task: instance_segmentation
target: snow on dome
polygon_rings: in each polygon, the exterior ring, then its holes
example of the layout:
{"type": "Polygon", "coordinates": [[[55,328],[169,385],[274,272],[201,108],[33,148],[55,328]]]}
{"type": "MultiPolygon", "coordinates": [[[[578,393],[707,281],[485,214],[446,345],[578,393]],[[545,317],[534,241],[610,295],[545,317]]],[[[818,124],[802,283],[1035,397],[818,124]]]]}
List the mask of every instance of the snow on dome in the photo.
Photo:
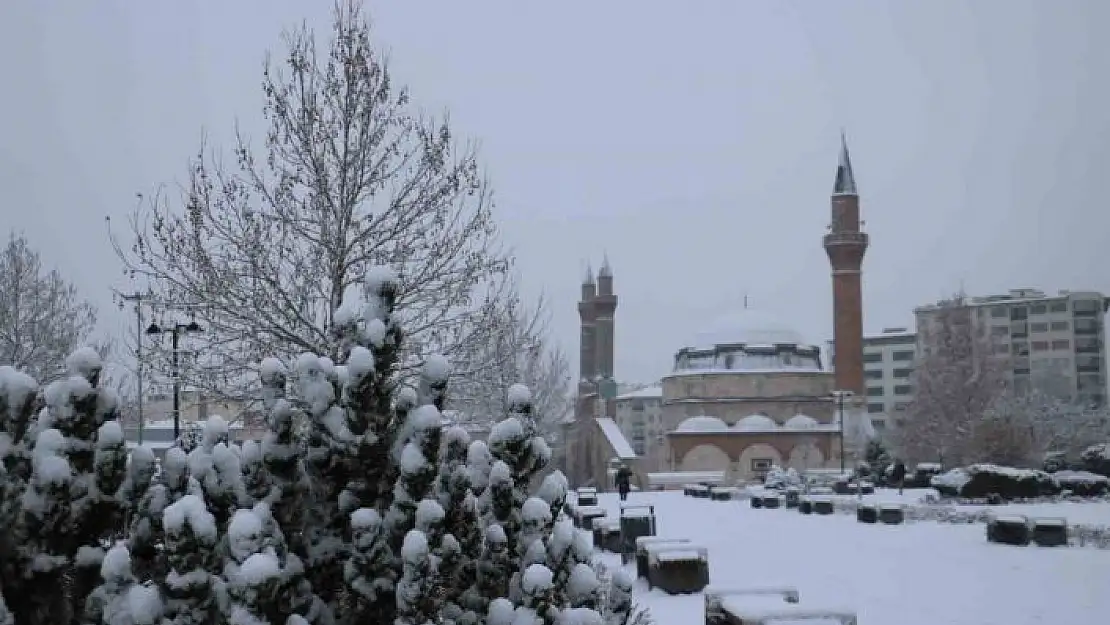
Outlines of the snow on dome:
{"type": "Polygon", "coordinates": [[[776,429],[780,426],[772,419],[764,415],[754,414],[738,420],[731,428],[735,430],[750,431],[776,429]]]}
{"type": "Polygon", "coordinates": [[[716,417],[708,416],[697,416],[690,417],[682,421],[675,430],[677,432],[711,432],[727,430],[728,426],[724,421],[716,417]]]}
{"type": "Polygon", "coordinates": [[[703,348],[711,348],[718,345],[735,344],[739,343],[768,345],[773,344],[807,344],[802,335],[771,314],[751,309],[743,309],[717,319],[706,328],[695,335],[693,344],[688,347],[703,348]]]}
{"type": "Polygon", "coordinates": [[[802,414],[798,414],[787,419],[783,425],[785,429],[800,430],[811,429],[817,427],[819,424],[817,420],[807,415],[802,414]]]}

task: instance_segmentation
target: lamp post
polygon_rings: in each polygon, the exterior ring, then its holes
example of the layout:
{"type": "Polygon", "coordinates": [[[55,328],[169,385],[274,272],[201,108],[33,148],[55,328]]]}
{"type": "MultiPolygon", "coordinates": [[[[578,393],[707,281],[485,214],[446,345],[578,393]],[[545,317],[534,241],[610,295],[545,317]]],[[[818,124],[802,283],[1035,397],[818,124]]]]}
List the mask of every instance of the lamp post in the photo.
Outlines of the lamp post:
{"type": "Polygon", "coordinates": [[[156,323],[152,323],[146,330],[147,335],[159,335],[167,333],[171,334],[171,372],[173,383],[173,402],[172,406],[173,416],[173,432],[175,441],[180,436],[180,389],[179,366],[179,338],[181,334],[202,332],[201,328],[194,320],[186,324],[176,323],[166,328],[162,328],[156,323]]]}
{"type": "Polygon", "coordinates": [[[838,429],[840,452],[840,461],[842,474],[846,470],[845,463],[845,442],[844,419],[844,405],[845,399],[855,395],[851,390],[834,390],[832,394],[836,402],[837,411],[838,429]]]}

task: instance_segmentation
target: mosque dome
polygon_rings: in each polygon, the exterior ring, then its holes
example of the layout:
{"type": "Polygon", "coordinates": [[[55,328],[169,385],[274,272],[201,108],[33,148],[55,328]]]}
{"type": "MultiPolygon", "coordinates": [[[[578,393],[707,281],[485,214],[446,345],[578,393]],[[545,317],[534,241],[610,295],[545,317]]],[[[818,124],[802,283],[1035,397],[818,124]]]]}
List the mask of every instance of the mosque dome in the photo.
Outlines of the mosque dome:
{"type": "Polygon", "coordinates": [[[766,312],[749,309],[742,309],[721,317],[713,321],[704,329],[695,334],[692,344],[687,347],[706,349],[721,345],[741,344],[756,345],[791,344],[806,344],[801,334],[775,316],[766,312]]]}
{"type": "Polygon", "coordinates": [[[692,433],[699,432],[716,432],[728,430],[728,425],[722,420],[716,417],[708,416],[696,416],[687,418],[680,423],[675,431],[680,432],[692,433]]]}
{"type": "Polygon", "coordinates": [[[757,431],[777,429],[780,426],[772,419],[764,415],[754,414],[743,418],[737,421],[732,427],[732,429],[742,431],[757,431]]]}
{"type": "Polygon", "coordinates": [[[812,417],[802,414],[798,414],[787,419],[783,426],[785,429],[796,430],[804,430],[816,428],[820,423],[812,417]]]}

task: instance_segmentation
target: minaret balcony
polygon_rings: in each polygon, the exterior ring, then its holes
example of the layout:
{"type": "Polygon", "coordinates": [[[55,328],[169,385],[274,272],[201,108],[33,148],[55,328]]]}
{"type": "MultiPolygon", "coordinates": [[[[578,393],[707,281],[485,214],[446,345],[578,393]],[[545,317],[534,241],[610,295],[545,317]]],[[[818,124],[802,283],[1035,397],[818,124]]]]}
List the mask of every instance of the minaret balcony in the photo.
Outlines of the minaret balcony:
{"type": "Polygon", "coordinates": [[[823,240],[825,248],[836,247],[847,247],[866,248],[869,243],[869,238],[868,233],[847,231],[849,232],[834,232],[824,235],[823,240]]]}

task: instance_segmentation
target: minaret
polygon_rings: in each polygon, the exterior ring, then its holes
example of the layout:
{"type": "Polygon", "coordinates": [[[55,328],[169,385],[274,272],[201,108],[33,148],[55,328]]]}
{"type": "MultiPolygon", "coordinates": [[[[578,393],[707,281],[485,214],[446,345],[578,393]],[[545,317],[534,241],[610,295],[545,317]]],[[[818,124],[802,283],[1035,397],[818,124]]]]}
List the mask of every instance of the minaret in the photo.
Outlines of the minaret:
{"type": "Polygon", "coordinates": [[[598,286],[597,295],[594,301],[596,344],[596,373],[600,380],[614,380],[614,352],[615,348],[614,321],[614,316],[618,301],[613,289],[613,275],[607,254],[598,273],[598,286]]]}
{"type": "Polygon", "coordinates": [[[832,270],[834,330],[834,375],[836,390],[852,391],[861,401],[864,396],[861,266],[869,243],[868,235],[861,230],[859,199],[845,136],[842,131],[840,156],[831,201],[832,219],[828,234],[824,235],[824,247],[829,258],[832,270]]]}
{"type": "Polygon", "coordinates": [[[581,388],[587,383],[592,383],[597,376],[596,337],[595,327],[596,317],[594,303],[597,296],[597,286],[591,266],[587,266],[586,274],[581,285],[581,298],[578,304],[581,323],[580,346],[580,380],[579,387],[581,388]]]}

